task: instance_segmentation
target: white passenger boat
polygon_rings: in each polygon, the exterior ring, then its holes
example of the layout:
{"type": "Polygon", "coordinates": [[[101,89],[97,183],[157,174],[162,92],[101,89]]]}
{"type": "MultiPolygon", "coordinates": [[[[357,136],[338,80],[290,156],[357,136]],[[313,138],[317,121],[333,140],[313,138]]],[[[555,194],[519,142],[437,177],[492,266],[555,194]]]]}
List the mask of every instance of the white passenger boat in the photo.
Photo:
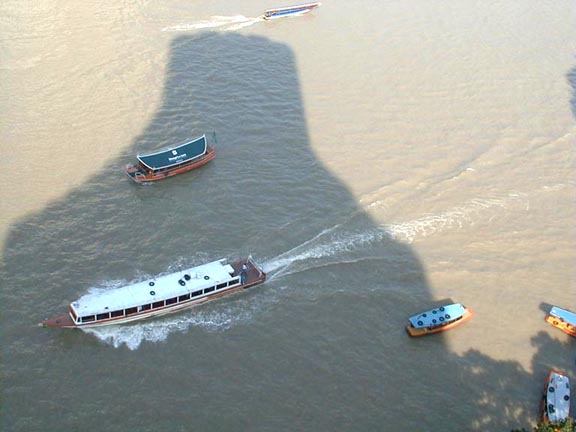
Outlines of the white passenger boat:
{"type": "Polygon", "coordinates": [[[177,272],[96,294],[89,294],[70,304],[68,313],[43,321],[40,325],[47,327],[68,328],[91,327],[125,323],[175,312],[207,301],[214,298],[237,292],[265,281],[267,275],[250,258],[229,262],[223,259],[177,272]]]}
{"type": "Polygon", "coordinates": [[[448,330],[457,326],[468,320],[473,316],[473,312],[468,308],[461,304],[457,303],[442,306],[419,314],[409,318],[409,324],[405,327],[408,334],[413,337],[418,337],[448,330]]]}
{"type": "Polygon", "coordinates": [[[545,423],[554,423],[559,422],[569,417],[570,403],[570,386],[568,377],[566,375],[559,371],[552,369],[549,373],[545,385],[542,403],[542,421],[545,423]]]}
{"type": "Polygon", "coordinates": [[[319,2],[311,2],[302,4],[266,10],[263,16],[265,20],[266,19],[274,19],[283,17],[291,15],[294,15],[306,13],[316,8],[322,4],[319,2]]]}
{"type": "Polygon", "coordinates": [[[570,311],[554,306],[550,310],[545,319],[548,323],[557,328],[574,337],[576,337],[576,314],[570,311]]]}

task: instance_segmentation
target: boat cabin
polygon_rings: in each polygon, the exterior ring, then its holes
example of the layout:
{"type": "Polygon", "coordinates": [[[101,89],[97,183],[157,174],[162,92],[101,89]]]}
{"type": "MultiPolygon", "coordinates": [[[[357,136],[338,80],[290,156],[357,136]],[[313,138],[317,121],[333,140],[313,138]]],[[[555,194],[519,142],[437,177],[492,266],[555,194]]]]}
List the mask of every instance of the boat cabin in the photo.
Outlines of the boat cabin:
{"type": "Polygon", "coordinates": [[[214,149],[208,145],[205,135],[194,140],[189,141],[172,148],[145,155],[137,155],[138,165],[126,165],[125,170],[126,174],[135,181],[140,183],[154,181],[185,172],[201,166],[213,159],[216,155],[214,149]]]}

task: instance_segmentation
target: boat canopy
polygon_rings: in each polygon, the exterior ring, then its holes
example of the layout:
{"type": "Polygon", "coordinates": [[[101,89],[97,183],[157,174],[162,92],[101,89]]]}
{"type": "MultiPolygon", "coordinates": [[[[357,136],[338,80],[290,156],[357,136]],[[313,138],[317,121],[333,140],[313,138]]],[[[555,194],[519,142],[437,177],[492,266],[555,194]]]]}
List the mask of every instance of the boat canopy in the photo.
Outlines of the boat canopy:
{"type": "Polygon", "coordinates": [[[574,326],[576,326],[576,314],[572,312],[562,309],[558,307],[552,307],[549,314],[552,316],[557,318],[565,322],[574,326]]]}
{"type": "Polygon", "coordinates": [[[434,327],[461,317],[466,313],[466,308],[461,304],[450,304],[420,314],[409,318],[410,324],[415,328],[434,327]]]}
{"type": "Polygon", "coordinates": [[[158,170],[182,164],[188,162],[205,154],[207,149],[207,144],[205,135],[204,135],[194,140],[187,142],[176,147],[147,155],[137,156],[138,159],[143,165],[152,170],[158,170]]]}
{"type": "Polygon", "coordinates": [[[191,293],[195,291],[213,286],[217,284],[239,280],[234,274],[234,268],[224,259],[216,261],[185,270],[129,285],[123,287],[86,295],[70,305],[79,316],[86,316],[115,311],[164,300],[191,293]]]}
{"type": "Polygon", "coordinates": [[[321,2],[312,2],[308,3],[282,7],[271,9],[267,9],[265,12],[265,16],[272,16],[276,14],[294,13],[312,9],[320,6],[321,2]]]}
{"type": "Polygon", "coordinates": [[[568,377],[556,372],[551,372],[550,375],[548,386],[546,393],[546,409],[550,422],[557,422],[567,418],[569,414],[570,402],[570,389],[568,377]]]}

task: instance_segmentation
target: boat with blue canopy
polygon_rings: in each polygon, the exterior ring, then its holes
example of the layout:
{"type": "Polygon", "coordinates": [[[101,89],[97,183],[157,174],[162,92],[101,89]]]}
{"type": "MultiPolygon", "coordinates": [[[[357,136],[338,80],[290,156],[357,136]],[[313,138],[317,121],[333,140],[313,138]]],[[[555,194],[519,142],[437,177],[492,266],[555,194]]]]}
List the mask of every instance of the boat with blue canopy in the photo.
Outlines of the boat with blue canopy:
{"type": "Polygon", "coordinates": [[[409,318],[409,324],[405,327],[408,334],[413,337],[418,337],[448,330],[457,326],[463,323],[472,317],[473,313],[470,309],[459,303],[442,306],[419,314],[409,318]]]}
{"type": "Polygon", "coordinates": [[[222,259],[179,271],[174,273],[163,275],[101,292],[86,295],[70,304],[67,313],[43,321],[40,325],[44,327],[71,328],[92,327],[126,323],[176,312],[205,302],[212,299],[235,293],[264,282],[267,274],[249,257],[230,262],[226,259],[222,259]]]}
{"type": "Polygon", "coordinates": [[[544,389],[542,401],[542,421],[545,423],[556,423],[568,418],[570,409],[570,387],[569,378],[563,373],[552,368],[549,372],[544,389]]]}
{"type": "Polygon", "coordinates": [[[195,139],[161,151],[144,155],[137,155],[138,165],[129,164],[125,166],[125,172],[131,179],[139,183],[145,183],[155,181],[186,172],[204,165],[216,156],[215,150],[207,144],[206,135],[200,137],[195,139]]]}
{"type": "Polygon", "coordinates": [[[266,10],[263,16],[264,19],[274,19],[292,15],[297,15],[301,14],[306,13],[320,6],[322,4],[319,2],[312,2],[308,3],[266,10]]]}
{"type": "Polygon", "coordinates": [[[546,322],[572,336],[576,338],[576,314],[570,311],[554,306],[550,310],[545,319],[546,322]]]}

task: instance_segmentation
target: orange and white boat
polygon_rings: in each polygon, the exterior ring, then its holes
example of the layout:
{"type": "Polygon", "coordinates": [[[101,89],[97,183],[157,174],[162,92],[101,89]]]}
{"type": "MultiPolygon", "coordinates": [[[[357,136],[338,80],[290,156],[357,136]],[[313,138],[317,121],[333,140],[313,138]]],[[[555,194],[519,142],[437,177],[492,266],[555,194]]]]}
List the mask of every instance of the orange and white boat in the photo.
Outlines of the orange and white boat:
{"type": "Polygon", "coordinates": [[[461,324],[470,319],[473,315],[472,310],[459,303],[445,305],[419,314],[409,318],[409,324],[405,327],[408,334],[413,337],[418,337],[441,332],[451,329],[461,324]]]}
{"type": "Polygon", "coordinates": [[[576,337],[576,314],[567,310],[553,306],[550,311],[545,318],[546,322],[568,334],[571,336],[576,337]]]}
{"type": "Polygon", "coordinates": [[[67,328],[79,328],[121,324],[176,312],[205,302],[212,299],[237,292],[264,282],[267,275],[250,258],[229,262],[223,259],[155,278],[98,293],[87,295],[70,304],[68,313],[43,321],[40,325],[44,327],[67,328]]]}
{"type": "Polygon", "coordinates": [[[145,155],[137,155],[138,165],[129,164],[125,166],[125,173],[133,180],[138,183],[147,183],[152,182],[186,172],[199,167],[207,163],[215,157],[216,153],[214,149],[208,145],[205,135],[168,149],[145,155]]]}
{"type": "Polygon", "coordinates": [[[544,389],[542,403],[542,422],[547,423],[556,423],[568,418],[570,409],[570,386],[568,377],[560,371],[552,369],[548,375],[544,389]]]}

